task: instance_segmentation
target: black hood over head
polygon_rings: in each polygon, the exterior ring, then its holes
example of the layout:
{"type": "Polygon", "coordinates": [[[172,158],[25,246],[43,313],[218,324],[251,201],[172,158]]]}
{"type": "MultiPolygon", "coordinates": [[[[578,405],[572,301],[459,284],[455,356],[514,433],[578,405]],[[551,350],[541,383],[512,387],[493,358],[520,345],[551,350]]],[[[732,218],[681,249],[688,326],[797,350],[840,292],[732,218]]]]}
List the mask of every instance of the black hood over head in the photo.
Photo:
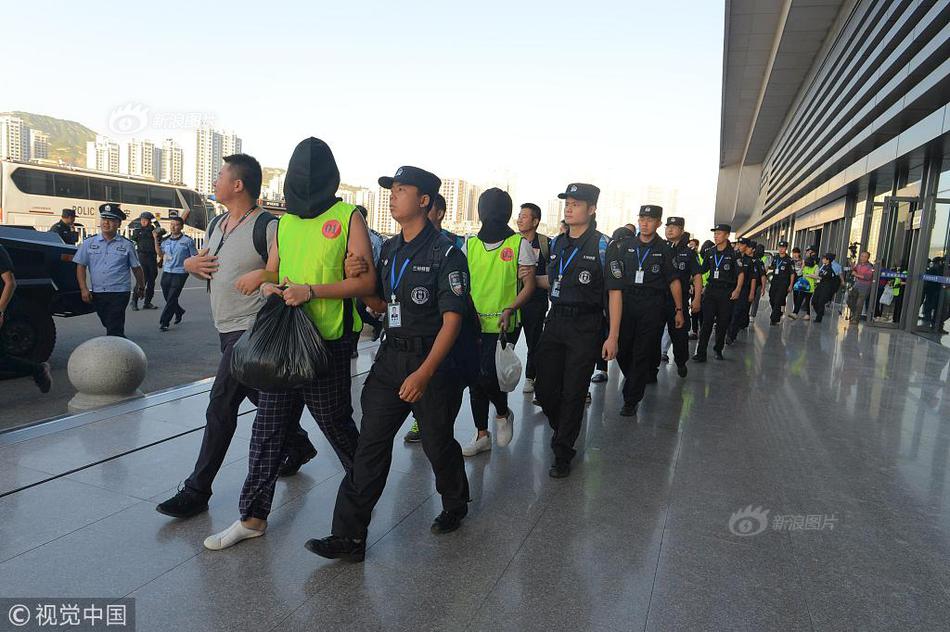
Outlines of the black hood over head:
{"type": "Polygon", "coordinates": [[[340,174],[332,152],[325,142],[313,136],[300,142],[294,150],[289,162],[283,189],[288,213],[307,219],[315,218],[330,208],[341,199],[335,196],[340,184],[340,174]]]}
{"type": "Polygon", "coordinates": [[[511,218],[513,205],[510,195],[506,192],[497,188],[491,188],[482,193],[478,201],[478,214],[482,225],[477,236],[484,243],[495,243],[503,241],[515,233],[508,224],[511,218]]]}

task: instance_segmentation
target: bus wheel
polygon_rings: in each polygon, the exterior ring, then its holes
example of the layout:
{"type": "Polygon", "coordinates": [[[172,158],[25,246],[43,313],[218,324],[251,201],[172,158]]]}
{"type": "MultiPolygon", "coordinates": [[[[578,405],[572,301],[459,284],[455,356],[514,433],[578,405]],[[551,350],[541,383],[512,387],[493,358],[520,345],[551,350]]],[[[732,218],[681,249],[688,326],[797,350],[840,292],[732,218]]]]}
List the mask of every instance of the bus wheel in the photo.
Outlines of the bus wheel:
{"type": "Polygon", "coordinates": [[[0,333],[0,345],[6,354],[38,362],[44,362],[51,356],[56,340],[56,331],[52,315],[35,303],[27,301],[17,301],[6,315],[4,325],[0,333]]]}

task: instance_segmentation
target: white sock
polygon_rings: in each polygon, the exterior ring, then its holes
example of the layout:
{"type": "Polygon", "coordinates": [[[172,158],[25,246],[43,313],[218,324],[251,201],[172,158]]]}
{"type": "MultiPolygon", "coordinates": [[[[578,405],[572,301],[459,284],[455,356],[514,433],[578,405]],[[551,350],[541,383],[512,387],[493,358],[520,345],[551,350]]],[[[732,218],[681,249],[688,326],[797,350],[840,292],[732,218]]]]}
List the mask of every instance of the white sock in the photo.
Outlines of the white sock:
{"type": "Polygon", "coordinates": [[[221,550],[227,548],[247,539],[258,537],[264,535],[266,528],[262,529],[251,529],[243,526],[239,519],[226,529],[205,539],[203,544],[207,549],[214,550],[221,550]]]}

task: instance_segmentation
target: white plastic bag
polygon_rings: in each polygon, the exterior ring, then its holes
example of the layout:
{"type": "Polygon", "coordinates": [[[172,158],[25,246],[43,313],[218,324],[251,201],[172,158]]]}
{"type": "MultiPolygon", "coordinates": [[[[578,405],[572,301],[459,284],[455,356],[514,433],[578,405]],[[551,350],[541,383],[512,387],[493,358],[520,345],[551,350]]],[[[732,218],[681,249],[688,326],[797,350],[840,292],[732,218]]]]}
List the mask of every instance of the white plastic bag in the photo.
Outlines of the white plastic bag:
{"type": "Polygon", "coordinates": [[[514,349],[514,345],[507,342],[506,334],[502,333],[498,339],[495,354],[495,361],[497,378],[500,390],[507,393],[515,390],[520,382],[522,373],[522,364],[514,349]]]}
{"type": "Polygon", "coordinates": [[[893,301],[894,297],[893,291],[888,286],[881,295],[880,300],[881,305],[891,305],[893,301]]]}

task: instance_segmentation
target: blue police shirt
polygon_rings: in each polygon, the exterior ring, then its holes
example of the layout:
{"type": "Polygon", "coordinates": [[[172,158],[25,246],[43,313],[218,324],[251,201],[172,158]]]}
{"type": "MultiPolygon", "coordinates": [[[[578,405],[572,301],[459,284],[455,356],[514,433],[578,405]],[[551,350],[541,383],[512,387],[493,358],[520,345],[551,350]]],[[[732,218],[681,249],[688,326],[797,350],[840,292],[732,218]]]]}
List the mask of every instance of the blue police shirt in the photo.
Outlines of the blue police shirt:
{"type": "Polygon", "coordinates": [[[132,286],[130,272],[132,268],[140,267],[134,244],[124,237],[117,235],[111,240],[106,240],[100,233],[83,240],[72,260],[77,264],[86,266],[89,271],[92,292],[129,292],[132,286]]]}
{"type": "Polygon", "coordinates": [[[197,250],[193,240],[186,235],[182,235],[177,239],[169,237],[161,243],[161,249],[164,257],[163,266],[163,272],[185,274],[184,261],[188,257],[197,255],[197,250]]]}
{"type": "Polygon", "coordinates": [[[832,269],[835,274],[839,276],[842,274],[842,268],[840,264],[836,261],[832,261],[831,263],[832,269]]]}

